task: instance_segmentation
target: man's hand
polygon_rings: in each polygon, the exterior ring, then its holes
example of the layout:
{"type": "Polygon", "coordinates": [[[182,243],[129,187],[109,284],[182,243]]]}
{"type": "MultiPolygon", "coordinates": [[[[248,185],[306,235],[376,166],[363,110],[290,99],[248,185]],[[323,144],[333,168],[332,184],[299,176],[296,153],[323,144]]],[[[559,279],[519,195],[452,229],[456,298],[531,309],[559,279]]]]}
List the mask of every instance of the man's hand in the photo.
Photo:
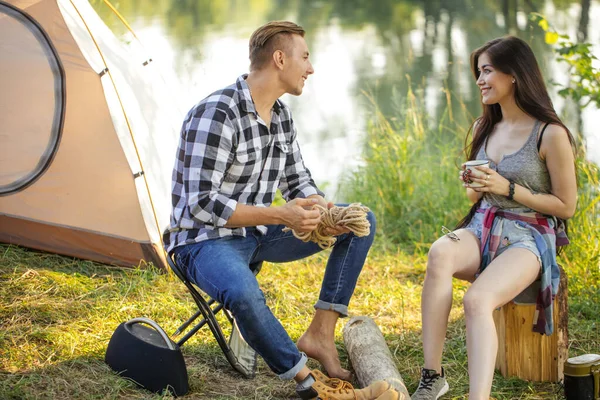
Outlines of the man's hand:
{"type": "MultiPolygon", "coordinates": [[[[332,236],[338,236],[345,233],[349,233],[351,231],[345,227],[341,225],[337,225],[336,227],[328,228],[324,229],[325,233],[332,236]]],[[[318,199],[318,204],[327,209],[334,207],[334,203],[330,202],[326,202],[322,196],[314,194],[308,197],[310,199],[318,199]]]]}
{"type": "MultiPolygon", "coordinates": [[[[324,229],[325,232],[329,235],[334,236],[338,236],[350,232],[350,230],[342,225],[337,225],[334,227],[329,227],[324,229]]],[[[335,206],[332,202],[328,202],[330,203],[327,203],[327,208],[329,209],[335,206]]]]}
{"type": "Polygon", "coordinates": [[[330,204],[333,205],[333,203],[327,203],[324,198],[321,195],[315,194],[308,196],[307,199],[316,199],[318,204],[324,208],[329,209],[327,208],[332,208],[328,205],[330,204]]]}
{"type": "Polygon", "coordinates": [[[319,200],[314,198],[296,198],[279,207],[280,217],[286,226],[298,232],[310,232],[316,229],[321,220],[321,215],[319,209],[312,209],[313,206],[319,203],[319,200]]]}

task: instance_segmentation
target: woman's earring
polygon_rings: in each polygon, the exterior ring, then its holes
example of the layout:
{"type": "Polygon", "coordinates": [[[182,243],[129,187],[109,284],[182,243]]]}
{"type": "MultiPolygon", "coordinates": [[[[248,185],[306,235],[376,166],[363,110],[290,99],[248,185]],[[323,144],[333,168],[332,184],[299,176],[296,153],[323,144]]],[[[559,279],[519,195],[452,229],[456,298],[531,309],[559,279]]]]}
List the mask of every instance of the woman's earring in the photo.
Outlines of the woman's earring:
{"type": "Polygon", "coordinates": [[[516,82],[514,78],[513,77],[512,82],[514,84],[516,82]]]}

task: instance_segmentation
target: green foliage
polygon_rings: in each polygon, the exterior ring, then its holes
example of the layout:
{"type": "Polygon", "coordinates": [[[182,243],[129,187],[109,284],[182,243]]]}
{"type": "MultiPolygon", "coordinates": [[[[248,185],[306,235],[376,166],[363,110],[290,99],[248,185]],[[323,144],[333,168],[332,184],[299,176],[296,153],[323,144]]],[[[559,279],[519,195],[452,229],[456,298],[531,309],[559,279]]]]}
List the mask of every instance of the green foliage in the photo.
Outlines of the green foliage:
{"type": "Polygon", "coordinates": [[[383,117],[377,108],[368,127],[364,154],[364,164],[357,170],[345,177],[341,186],[342,197],[350,202],[360,202],[371,207],[378,217],[378,231],[380,235],[408,250],[419,249],[426,251],[431,243],[439,236],[442,225],[453,227],[468,210],[470,206],[459,178],[463,141],[468,127],[456,121],[450,112],[450,106],[436,125],[430,121],[425,111],[424,100],[409,89],[404,102],[397,102],[398,118],[388,119],[383,117]]]}
{"type": "Polygon", "coordinates": [[[549,23],[543,15],[536,13],[531,13],[531,19],[537,22],[545,33],[545,37],[546,43],[553,46],[558,61],[567,64],[570,80],[567,86],[555,82],[554,84],[563,88],[558,91],[561,96],[575,100],[581,107],[585,107],[591,103],[595,103],[596,107],[600,108],[600,70],[594,66],[594,60],[599,60],[591,52],[592,43],[579,43],[575,42],[567,35],[558,33],[549,23]]]}
{"type": "Polygon", "coordinates": [[[599,298],[600,291],[600,170],[598,166],[580,156],[577,161],[578,183],[578,202],[576,214],[569,222],[570,226],[569,238],[571,242],[562,256],[570,274],[569,290],[570,294],[590,295],[591,298],[599,298]]]}

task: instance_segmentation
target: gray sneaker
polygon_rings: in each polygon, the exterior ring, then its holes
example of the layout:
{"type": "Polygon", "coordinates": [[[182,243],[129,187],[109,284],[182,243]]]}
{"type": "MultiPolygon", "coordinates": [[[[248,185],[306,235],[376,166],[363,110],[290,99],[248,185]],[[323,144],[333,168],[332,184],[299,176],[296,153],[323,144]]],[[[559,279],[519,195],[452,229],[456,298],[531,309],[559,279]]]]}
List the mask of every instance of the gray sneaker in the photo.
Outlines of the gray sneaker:
{"type": "Polygon", "coordinates": [[[434,370],[422,368],[421,379],[418,387],[414,394],[411,397],[412,400],[436,400],[448,392],[449,386],[446,381],[443,367],[441,376],[434,370]]]}

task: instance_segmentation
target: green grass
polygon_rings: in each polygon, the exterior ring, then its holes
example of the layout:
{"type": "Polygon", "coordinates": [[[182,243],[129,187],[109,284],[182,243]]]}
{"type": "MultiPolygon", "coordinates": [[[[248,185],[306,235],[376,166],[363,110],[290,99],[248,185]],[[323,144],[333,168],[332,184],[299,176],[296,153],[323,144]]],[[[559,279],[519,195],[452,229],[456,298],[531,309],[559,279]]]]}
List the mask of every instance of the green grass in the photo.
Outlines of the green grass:
{"type": "MultiPolygon", "coordinates": [[[[194,305],[182,284],[174,276],[152,269],[122,269],[29,250],[14,246],[0,245],[0,399],[148,399],[170,397],[154,395],[115,375],[103,362],[104,353],[112,332],[122,322],[134,317],[145,316],[156,320],[169,334],[194,311],[194,305]]],[[[426,260],[424,256],[389,250],[389,245],[376,248],[371,252],[350,307],[352,315],[368,315],[374,318],[384,335],[400,372],[410,391],[415,389],[422,360],[419,305],[426,260]]],[[[261,360],[257,377],[252,380],[242,379],[231,369],[208,330],[203,329],[183,347],[191,390],[185,398],[220,399],[273,399],[294,398],[294,384],[279,380],[261,360]]],[[[265,265],[259,276],[270,306],[294,339],[298,338],[308,326],[313,304],[317,299],[326,253],[300,262],[265,265]]],[[[447,339],[444,362],[451,384],[450,398],[462,398],[468,387],[464,321],[462,317],[461,299],[467,285],[455,282],[455,298],[447,339]]],[[[597,289],[570,296],[570,355],[599,351],[600,339],[597,318],[600,308],[595,301],[600,294],[597,289]]],[[[561,399],[561,387],[556,384],[534,384],[515,379],[505,379],[498,375],[494,379],[493,395],[499,399],[561,399]]],[[[337,342],[344,364],[348,364],[341,336],[344,320],[338,325],[337,342]]]]}
{"type": "Polygon", "coordinates": [[[379,232],[393,243],[401,244],[404,249],[426,252],[429,246],[440,234],[441,224],[451,228],[468,210],[469,204],[458,179],[459,167],[462,162],[461,148],[467,128],[465,115],[457,119],[449,111],[434,125],[429,121],[423,100],[410,90],[397,107],[397,117],[385,118],[376,107],[367,132],[364,154],[364,164],[357,171],[353,171],[346,176],[340,188],[343,197],[351,201],[357,201],[368,205],[377,214],[379,232]]]}

